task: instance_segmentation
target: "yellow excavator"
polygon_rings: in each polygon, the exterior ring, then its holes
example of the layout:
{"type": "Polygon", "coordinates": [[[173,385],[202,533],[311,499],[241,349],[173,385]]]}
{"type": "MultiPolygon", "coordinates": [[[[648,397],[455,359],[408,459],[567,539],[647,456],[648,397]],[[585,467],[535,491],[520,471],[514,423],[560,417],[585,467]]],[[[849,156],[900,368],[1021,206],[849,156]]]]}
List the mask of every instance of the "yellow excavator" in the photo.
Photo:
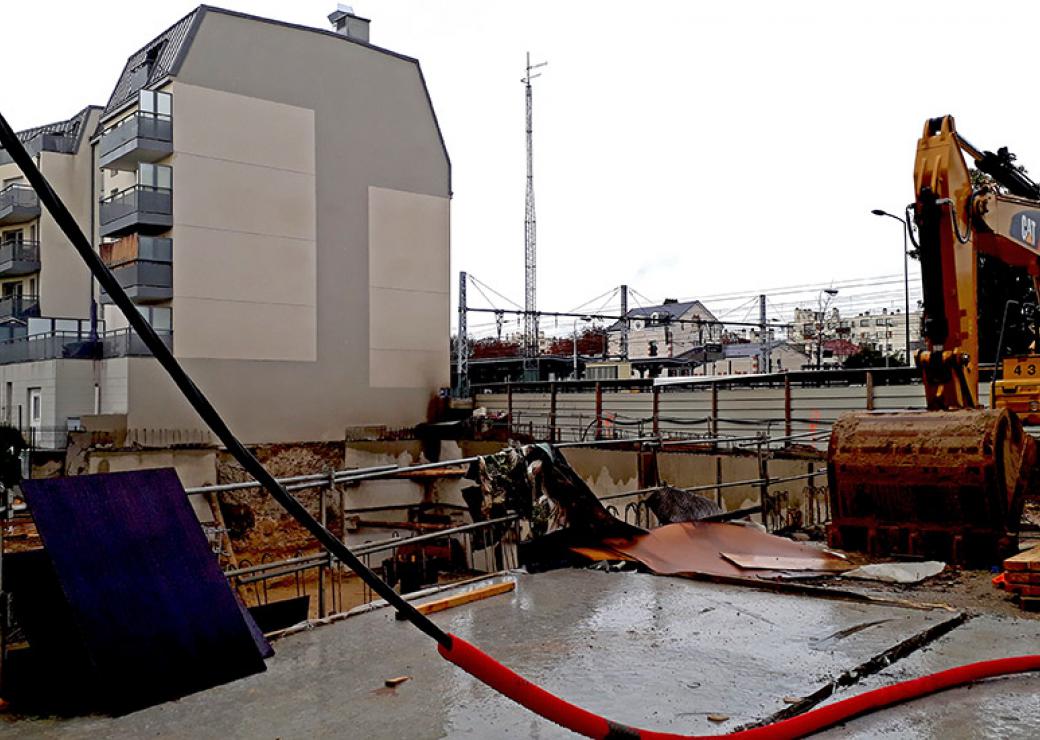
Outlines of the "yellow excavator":
{"type": "MultiPolygon", "coordinates": [[[[937,557],[957,563],[992,565],[1014,549],[1024,499],[1036,488],[1037,446],[1022,424],[1040,422],[1040,357],[1029,353],[997,358],[989,409],[979,407],[979,256],[1028,273],[1036,294],[1040,275],[1040,188],[1016,164],[1005,148],[996,153],[978,150],[957,133],[952,115],[928,120],[918,144],[914,173],[915,197],[912,216],[918,235],[915,243],[922,270],[925,349],[916,354],[926,396],[927,411],[859,412],[845,415],[835,424],[829,443],[829,479],[832,522],[828,531],[830,545],[874,553],[937,557]],[[968,155],[981,175],[973,179],[964,155],[968,155]]],[[[1003,318],[1021,318],[1023,306],[1009,302],[1003,318]]],[[[998,353],[1003,352],[1004,336],[997,343],[998,353]]]]}

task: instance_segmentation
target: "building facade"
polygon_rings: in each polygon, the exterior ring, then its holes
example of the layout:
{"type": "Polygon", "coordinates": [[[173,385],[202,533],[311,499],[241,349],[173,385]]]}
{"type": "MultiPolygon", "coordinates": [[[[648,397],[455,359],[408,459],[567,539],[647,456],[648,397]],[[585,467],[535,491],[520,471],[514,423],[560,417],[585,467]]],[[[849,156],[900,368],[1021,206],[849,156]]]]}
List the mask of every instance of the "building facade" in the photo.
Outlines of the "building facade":
{"type": "MultiPolygon", "coordinates": [[[[331,16],[339,31],[302,27],[201,5],[130,57],[104,109],[90,109],[78,155],[86,158],[61,196],[81,205],[75,214],[122,285],[185,368],[246,443],[336,440],[351,426],[409,426],[425,420],[439,388],[448,385],[450,163],[418,61],[370,44],[366,20],[339,11],[331,16]]],[[[108,296],[96,289],[74,252],[59,238],[70,259],[39,265],[40,315],[88,320],[96,312],[99,350],[91,360],[67,359],[86,380],[75,409],[42,397],[42,414],[86,420],[98,414],[130,429],[153,430],[159,437],[194,438],[205,427],[136,338],[108,296]],[[47,289],[51,280],[78,283],[50,306],[47,289]]]]}
{"type": "Polygon", "coordinates": [[[632,309],[627,312],[627,352],[623,346],[624,328],[620,320],[607,328],[608,344],[608,354],[628,360],[659,358],[676,358],[697,348],[722,342],[723,328],[714,315],[699,301],[680,302],[673,299],[667,299],[660,305],[632,309]]]}

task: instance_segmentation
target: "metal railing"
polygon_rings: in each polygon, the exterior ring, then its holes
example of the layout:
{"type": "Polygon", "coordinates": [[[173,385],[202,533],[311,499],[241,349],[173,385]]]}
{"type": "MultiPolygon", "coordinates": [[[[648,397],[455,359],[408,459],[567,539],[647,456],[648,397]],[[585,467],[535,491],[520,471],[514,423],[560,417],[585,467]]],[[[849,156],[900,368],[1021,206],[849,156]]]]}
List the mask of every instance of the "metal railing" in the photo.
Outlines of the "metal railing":
{"type": "Polygon", "coordinates": [[[172,215],[172,189],[137,184],[100,199],[100,223],[104,226],[120,219],[136,213],[146,213],[167,216],[172,215]]]}
{"type": "MultiPolygon", "coordinates": [[[[457,542],[461,560],[448,559],[455,580],[467,578],[474,573],[487,574],[518,567],[516,544],[519,540],[520,515],[512,515],[407,537],[398,536],[354,546],[352,550],[369,567],[388,577],[387,569],[396,569],[407,563],[419,577],[405,589],[405,576],[391,577],[402,582],[402,594],[441,582],[436,574],[443,572],[429,548],[439,546],[452,551],[450,542],[457,542]],[[401,549],[410,550],[407,559],[398,558],[401,549]]],[[[247,603],[258,606],[268,604],[276,584],[298,596],[308,595],[313,591],[317,597],[316,611],[318,619],[378,600],[377,595],[340,562],[327,553],[307,555],[297,550],[293,557],[281,560],[266,559],[257,565],[243,559],[237,568],[226,570],[225,575],[247,603]],[[353,584],[362,588],[352,596],[343,592],[353,584]],[[313,582],[308,576],[312,571],[314,575],[313,582]]]]}
{"type": "Polygon", "coordinates": [[[23,263],[30,266],[34,264],[36,268],[29,271],[35,271],[39,269],[40,253],[40,242],[35,240],[16,240],[0,242],[0,274],[14,274],[11,269],[19,263],[23,263]]]}
{"type": "Polygon", "coordinates": [[[13,183],[0,190],[0,212],[10,208],[20,208],[31,209],[39,207],[38,198],[36,193],[29,185],[20,183],[13,183]]]}
{"type": "Polygon", "coordinates": [[[172,118],[168,115],[138,111],[103,130],[99,150],[99,155],[104,157],[135,138],[144,138],[164,142],[172,142],[172,118]]]}
{"type": "Polygon", "coordinates": [[[0,297],[0,320],[11,318],[24,318],[28,316],[39,316],[39,296],[30,294],[12,294],[0,297]]]}
{"type": "MultiPolygon", "coordinates": [[[[148,357],[152,354],[138,334],[130,328],[114,330],[107,331],[99,337],[102,344],[101,353],[103,357],[148,357]]],[[[173,330],[156,330],[165,345],[172,349],[173,341],[173,330]]]]}

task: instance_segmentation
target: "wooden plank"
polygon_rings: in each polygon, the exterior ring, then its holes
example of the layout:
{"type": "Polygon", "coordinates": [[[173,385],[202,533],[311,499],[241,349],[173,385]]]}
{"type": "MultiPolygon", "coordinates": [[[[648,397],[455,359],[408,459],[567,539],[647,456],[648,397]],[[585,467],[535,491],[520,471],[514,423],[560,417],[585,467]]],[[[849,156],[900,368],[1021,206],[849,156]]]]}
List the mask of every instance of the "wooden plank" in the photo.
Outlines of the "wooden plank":
{"type": "MultiPolygon", "coordinates": [[[[416,609],[422,614],[427,615],[515,590],[516,582],[511,580],[506,582],[494,584],[470,590],[457,594],[416,605],[416,609]]],[[[401,615],[396,615],[398,620],[404,619],[401,615]]]]}
{"type": "Polygon", "coordinates": [[[833,556],[827,556],[824,552],[818,557],[808,558],[781,556],[746,554],[738,554],[722,552],[721,556],[741,568],[750,569],[782,570],[789,571],[823,571],[834,572],[851,570],[854,566],[833,556]]]}
{"type": "Polygon", "coordinates": [[[1006,559],[1004,563],[1005,570],[1010,571],[1040,571],[1040,546],[1038,546],[1006,559]]]}

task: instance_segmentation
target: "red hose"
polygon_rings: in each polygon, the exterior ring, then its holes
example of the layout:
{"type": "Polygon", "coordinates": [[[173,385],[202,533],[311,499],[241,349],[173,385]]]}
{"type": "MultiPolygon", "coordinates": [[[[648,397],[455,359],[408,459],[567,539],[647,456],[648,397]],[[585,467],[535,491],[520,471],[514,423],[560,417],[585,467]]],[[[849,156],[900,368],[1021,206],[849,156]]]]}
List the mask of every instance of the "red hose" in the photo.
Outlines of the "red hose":
{"type": "MultiPolygon", "coordinates": [[[[1015,673],[1040,670],[1040,655],[1027,655],[973,663],[869,691],[770,725],[731,733],[727,736],[747,740],[801,738],[852,718],[891,705],[983,679],[1015,673]]],[[[645,740],[681,740],[711,736],[693,736],[644,730],[615,723],[559,698],[520,676],[461,638],[451,635],[452,647],[437,646],[441,655],[495,690],[541,716],[577,733],[593,738],[641,738],[645,740]]]]}

